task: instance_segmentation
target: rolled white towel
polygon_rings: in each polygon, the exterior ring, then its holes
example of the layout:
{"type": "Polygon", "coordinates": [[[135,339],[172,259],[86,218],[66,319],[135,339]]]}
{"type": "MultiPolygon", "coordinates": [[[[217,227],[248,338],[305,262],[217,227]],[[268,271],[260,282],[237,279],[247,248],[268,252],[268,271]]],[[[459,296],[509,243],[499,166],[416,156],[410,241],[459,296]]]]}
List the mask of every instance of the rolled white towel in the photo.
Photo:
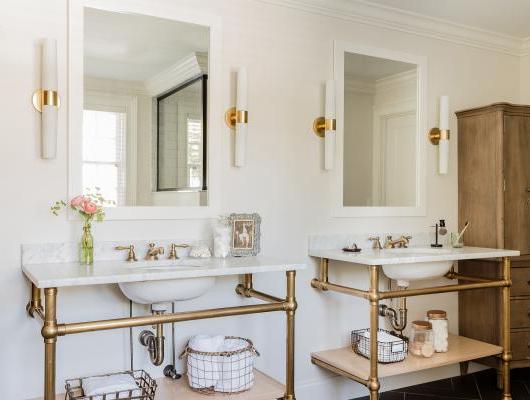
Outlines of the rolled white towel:
{"type": "MultiPolygon", "coordinates": [[[[188,380],[190,387],[198,389],[210,388],[214,388],[219,378],[219,363],[218,356],[213,356],[198,354],[192,354],[187,357],[188,380]]],[[[223,335],[210,336],[208,335],[196,335],[189,340],[188,347],[193,350],[204,352],[219,352],[222,345],[225,339],[223,335]]]]}
{"type": "Polygon", "coordinates": [[[191,338],[188,343],[188,347],[194,350],[204,352],[218,352],[220,347],[222,346],[225,340],[225,336],[221,335],[212,336],[206,335],[196,335],[191,338]]]}
{"type": "MultiPolygon", "coordinates": [[[[219,392],[237,392],[250,389],[254,382],[253,368],[255,357],[255,353],[251,350],[235,354],[229,357],[220,357],[220,377],[215,386],[215,390],[219,392]]],[[[220,351],[235,351],[243,349],[248,346],[248,342],[240,339],[229,338],[224,341],[220,351]]]]}
{"type": "MultiPolygon", "coordinates": [[[[133,391],[133,395],[137,396],[141,395],[141,389],[139,389],[133,377],[129,374],[116,374],[107,376],[93,377],[86,378],[82,380],[82,385],[84,396],[93,396],[93,400],[99,400],[103,399],[103,395],[105,394],[118,392],[133,391]]],[[[106,400],[118,399],[117,395],[107,395],[106,400]]]]}

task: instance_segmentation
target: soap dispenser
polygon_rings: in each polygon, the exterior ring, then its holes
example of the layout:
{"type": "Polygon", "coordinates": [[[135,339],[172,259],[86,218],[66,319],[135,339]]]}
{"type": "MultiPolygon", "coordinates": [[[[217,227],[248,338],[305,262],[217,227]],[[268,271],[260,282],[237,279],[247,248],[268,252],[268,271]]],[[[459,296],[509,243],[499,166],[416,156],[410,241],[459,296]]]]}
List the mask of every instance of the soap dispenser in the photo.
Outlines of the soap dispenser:
{"type": "Polygon", "coordinates": [[[431,244],[431,247],[435,248],[439,248],[444,246],[443,245],[439,243],[439,235],[443,236],[447,234],[447,230],[445,225],[445,221],[446,220],[442,219],[438,221],[440,222],[435,224],[435,243],[431,244]]]}

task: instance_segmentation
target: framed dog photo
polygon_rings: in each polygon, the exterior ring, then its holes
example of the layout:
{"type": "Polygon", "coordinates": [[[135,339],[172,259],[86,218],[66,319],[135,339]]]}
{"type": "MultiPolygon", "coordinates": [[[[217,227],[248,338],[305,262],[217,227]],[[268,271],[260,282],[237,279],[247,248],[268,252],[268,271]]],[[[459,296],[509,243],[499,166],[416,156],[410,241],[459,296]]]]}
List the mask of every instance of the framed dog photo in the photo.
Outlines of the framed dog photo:
{"type": "Polygon", "coordinates": [[[236,257],[243,256],[256,256],[260,251],[260,229],[261,217],[256,213],[251,214],[230,214],[230,222],[232,230],[231,243],[231,255],[236,257]]]}

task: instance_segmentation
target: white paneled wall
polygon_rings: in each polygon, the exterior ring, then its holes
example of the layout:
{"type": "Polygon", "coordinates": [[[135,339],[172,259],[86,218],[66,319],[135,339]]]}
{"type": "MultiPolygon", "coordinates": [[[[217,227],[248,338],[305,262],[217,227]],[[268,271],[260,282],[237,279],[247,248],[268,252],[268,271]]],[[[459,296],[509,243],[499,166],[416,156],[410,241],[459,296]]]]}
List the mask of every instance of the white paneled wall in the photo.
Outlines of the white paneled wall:
{"type": "MultiPolygon", "coordinates": [[[[381,231],[405,232],[427,230],[434,220],[445,217],[450,229],[455,229],[457,214],[456,140],[451,140],[450,173],[444,177],[437,174],[437,147],[427,147],[427,217],[410,218],[330,219],[329,174],[322,170],[322,141],[311,132],[312,120],[323,113],[323,82],[333,76],[332,46],[335,39],[426,55],[429,62],[428,93],[428,125],[437,124],[436,101],[441,94],[450,94],[453,110],[500,101],[519,100],[519,58],[444,41],[417,36],[248,0],[158,0],[133,0],[161,9],[182,7],[198,13],[214,13],[223,19],[223,104],[226,109],[234,103],[233,67],[248,66],[250,122],[246,168],[232,168],[231,134],[221,120],[210,126],[210,134],[222,137],[222,206],[224,211],[256,211],[262,215],[262,252],[306,261],[311,267],[298,275],[297,356],[296,378],[299,400],[344,399],[367,393],[363,388],[327,373],[309,363],[310,351],[345,344],[349,330],[367,325],[367,306],[362,301],[335,294],[320,294],[308,286],[316,264],[306,256],[308,234],[381,231]]],[[[67,115],[66,82],[67,0],[1,0],[0,5],[0,88],[8,95],[0,96],[0,119],[3,142],[0,152],[2,227],[0,231],[0,300],[2,316],[0,323],[0,386],[3,399],[18,400],[39,396],[42,385],[43,348],[37,321],[26,318],[25,311],[29,287],[20,270],[20,243],[77,240],[80,224],[49,214],[48,204],[67,195],[67,115]],[[38,40],[46,36],[58,38],[59,88],[64,104],[59,113],[58,159],[45,161],[39,158],[39,119],[29,100],[39,82],[38,40]]],[[[127,331],[116,331],[58,338],[58,388],[66,377],[127,368],[127,331]]],[[[259,367],[276,378],[283,379],[284,316],[271,314],[185,323],[177,326],[178,343],[182,346],[187,336],[200,331],[250,335],[260,351],[259,367]]],[[[153,221],[110,221],[94,226],[96,240],[118,240],[193,237],[207,237],[210,233],[210,220],[153,221]]],[[[59,317],[62,322],[127,315],[128,304],[115,286],[59,290],[59,317]]],[[[234,295],[235,279],[225,278],[209,295],[178,306],[186,309],[246,303],[234,295]]],[[[453,331],[457,325],[457,296],[448,294],[410,300],[411,318],[418,317],[433,304],[448,309],[453,331]]],[[[384,387],[412,384],[458,373],[456,366],[383,381],[384,387]]],[[[366,275],[344,265],[332,266],[331,276],[345,283],[366,283],[366,275]]],[[[279,276],[272,275],[256,278],[257,288],[282,295],[279,276]]],[[[144,350],[136,350],[136,365],[160,374],[160,369],[150,368],[144,350]]],[[[451,114],[451,130],[456,133],[456,118],[451,114]]],[[[135,313],[146,311],[138,306],[135,313]]]]}

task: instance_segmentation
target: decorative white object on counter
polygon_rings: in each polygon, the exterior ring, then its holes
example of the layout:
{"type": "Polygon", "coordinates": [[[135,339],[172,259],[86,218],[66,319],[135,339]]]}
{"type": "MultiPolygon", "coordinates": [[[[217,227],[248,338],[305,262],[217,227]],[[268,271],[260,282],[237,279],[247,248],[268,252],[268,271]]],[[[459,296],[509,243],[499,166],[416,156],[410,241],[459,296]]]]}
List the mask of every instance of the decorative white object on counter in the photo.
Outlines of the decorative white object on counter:
{"type": "Polygon", "coordinates": [[[211,257],[211,253],[209,248],[205,245],[197,245],[199,246],[194,246],[190,249],[189,256],[189,257],[194,258],[209,258],[211,257]]]}
{"type": "Polygon", "coordinates": [[[428,322],[430,322],[432,326],[434,343],[434,348],[435,352],[448,352],[448,326],[447,313],[442,310],[429,310],[427,313],[428,322]]]}
{"type": "Polygon", "coordinates": [[[434,344],[432,326],[429,321],[413,321],[411,325],[411,331],[409,341],[409,352],[415,356],[429,358],[433,356],[434,352],[434,344]]]}
{"type": "Polygon", "coordinates": [[[230,221],[228,216],[220,216],[213,226],[214,256],[220,258],[225,258],[229,256],[230,252],[231,228],[230,221]]]}

